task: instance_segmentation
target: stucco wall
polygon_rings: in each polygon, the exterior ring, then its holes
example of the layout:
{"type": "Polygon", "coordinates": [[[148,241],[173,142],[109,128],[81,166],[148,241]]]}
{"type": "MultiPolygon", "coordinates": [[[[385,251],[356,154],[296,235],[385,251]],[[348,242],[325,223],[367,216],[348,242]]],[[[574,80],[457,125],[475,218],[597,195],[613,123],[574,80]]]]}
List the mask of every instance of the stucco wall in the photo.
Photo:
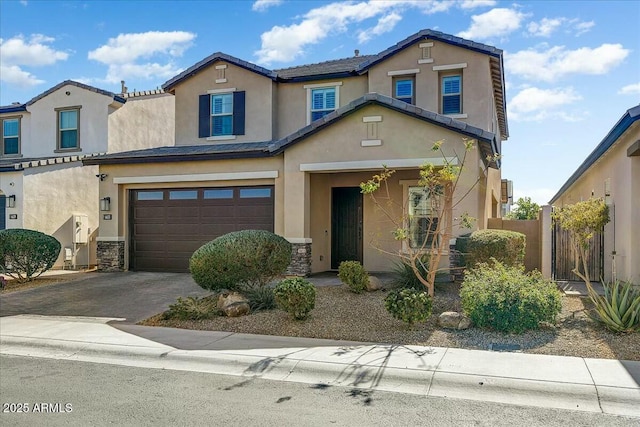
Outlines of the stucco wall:
{"type": "Polygon", "coordinates": [[[107,96],[72,85],[66,85],[39,100],[26,108],[30,114],[30,120],[25,120],[22,124],[23,132],[21,144],[23,157],[43,157],[68,154],[83,154],[107,151],[108,120],[109,106],[114,102],[113,97],[107,96]],[[54,153],[57,146],[57,113],[56,108],[80,106],[80,150],[65,151],[61,153],[54,153]]]}
{"type": "Polygon", "coordinates": [[[125,105],[109,114],[108,124],[109,128],[108,139],[109,144],[108,152],[116,152],[164,146],[173,146],[175,141],[175,97],[170,94],[128,98],[125,105]]]}
{"type": "Polygon", "coordinates": [[[626,151],[629,146],[640,138],[640,123],[636,122],[618,141],[567,190],[560,197],[553,205],[561,207],[588,199],[592,196],[600,198],[605,198],[605,181],[610,180],[610,203],[614,206],[611,213],[612,221],[605,228],[605,280],[612,280],[612,251],[616,250],[616,263],[617,277],[624,280],[628,279],[640,284],[640,222],[638,218],[638,214],[640,207],[640,157],[627,157],[626,151]]]}
{"type": "Polygon", "coordinates": [[[272,119],[273,86],[271,79],[223,61],[216,62],[175,87],[175,139],[176,145],[198,145],[215,143],[268,141],[272,139],[273,124],[272,119]],[[226,89],[246,92],[245,125],[245,134],[236,136],[234,140],[220,141],[208,141],[204,138],[198,138],[199,102],[199,95],[207,94],[207,90],[220,90],[226,89]],[[223,83],[215,83],[220,73],[215,67],[226,65],[225,76],[227,81],[223,83]]]}
{"type": "Polygon", "coordinates": [[[21,206],[23,214],[23,228],[34,229],[53,236],[60,241],[63,249],[55,267],[63,266],[64,247],[74,248],[73,239],[75,228],[72,217],[77,214],[87,215],[90,240],[89,244],[75,245],[77,266],[95,265],[95,240],[99,207],[98,190],[98,180],[95,175],[99,172],[97,166],[86,166],[82,167],[80,162],[31,168],[24,170],[24,200],[21,206]]]}
{"type": "Polygon", "coordinates": [[[23,208],[24,204],[23,191],[23,171],[17,171],[15,172],[6,172],[0,173],[0,190],[4,195],[8,197],[12,195],[16,196],[15,208],[6,208],[6,228],[23,228],[23,208]],[[17,215],[17,219],[10,219],[10,215],[17,215]]]}
{"type": "Polygon", "coordinates": [[[442,113],[440,103],[440,75],[462,73],[462,106],[463,114],[467,114],[467,118],[458,118],[462,121],[492,132],[496,132],[495,116],[493,98],[493,93],[488,56],[441,42],[430,40],[422,40],[371,68],[368,74],[369,92],[377,92],[387,96],[392,96],[393,77],[386,74],[391,71],[410,70],[419,69],[418,74],[408,73],[406,75],[415,75],[416,89],[415,99],[416,105],[433,112],[442,113]],[[418,45],[431,42],[435,45],[431,49],[432,63],[419,64],[418,60],[422,57],[422,50],[418,45]],[[457,64],[467,63],[466,68],[442,71],[434,71],[432,67],[457,64]]]}

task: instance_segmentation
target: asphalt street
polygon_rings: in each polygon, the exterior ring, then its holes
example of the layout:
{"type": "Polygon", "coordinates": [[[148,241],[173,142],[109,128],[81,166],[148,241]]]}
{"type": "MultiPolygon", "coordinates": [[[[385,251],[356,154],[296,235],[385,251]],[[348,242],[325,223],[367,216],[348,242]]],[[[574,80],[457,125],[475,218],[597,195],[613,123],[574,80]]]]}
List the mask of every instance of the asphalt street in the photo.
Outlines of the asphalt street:
{"type": "Polygon", "coordinates": [[[603,414],[441,398],[339,387],[242,378],[194,372],[162,370],[14,356],[0,356],[0,399],[3,409],[0,415],[0,424],[10,426],[160,426],[181,425],[204,426],[445,426],[563,426],[640,426],[640,420],[603,414]],[[16,412],[18,406],[9,404],[22,404],[23,413],[16,412]],[[27,405],[30,412],[23,412],[27,405]]]}

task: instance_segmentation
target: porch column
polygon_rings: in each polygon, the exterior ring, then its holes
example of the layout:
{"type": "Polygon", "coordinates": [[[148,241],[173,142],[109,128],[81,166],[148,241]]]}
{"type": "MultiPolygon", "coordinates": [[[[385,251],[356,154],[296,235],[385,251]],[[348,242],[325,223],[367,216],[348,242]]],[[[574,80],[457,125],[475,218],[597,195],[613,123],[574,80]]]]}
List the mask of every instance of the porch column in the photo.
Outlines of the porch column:
{"type": "Polygon", "coordinates": [[[287,170],[284,181],[284,236],[292,245],[292,261],[286,273],[290,275],[308,276],[311,272],[311,246],[312,242],[310,237],[310,174],[296,170],[287,170]]]}

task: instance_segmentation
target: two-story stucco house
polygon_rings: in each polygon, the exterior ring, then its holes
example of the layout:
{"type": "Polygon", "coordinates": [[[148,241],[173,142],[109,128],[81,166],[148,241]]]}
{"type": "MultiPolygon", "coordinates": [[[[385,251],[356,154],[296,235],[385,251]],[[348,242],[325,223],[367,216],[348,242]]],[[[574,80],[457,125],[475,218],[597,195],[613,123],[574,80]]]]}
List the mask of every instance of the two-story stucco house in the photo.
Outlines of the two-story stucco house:
{"type": "MultiPolygon", "coordinates": [[[[550,202],[554,207],[561,208],[594,197],[603,198],[609,207],[610,222],[603,229],[601,245],[595,242],[592,249],[600,249],[592,256],[590,268],[601,267],[591,272],[592,281],[602,279],[608,282],[615,278],[640,284],[640,219],[638,215],[640,211],[640,104],[627,110],[601,141],[553,197],[550,202]]],[[[564,270],[570,270],[573,265],[573,259],[561,259],[561,257],[570,254],[570,250],[562,250],[556,246],[556,276],[559,269],[558,265],[566,263],[569,267],[564,270]]],[[[574,275],[562,279],[578,279],[574,275]]],[[[561,245],[559,240],[556,245],[561,245]]]]}
{"type": "Polygon", "coordinates": [[[0,108],[0,121],[3,134],[0,155],[0,229],[13,228],[34,229],[54,236],[61,242],[63,249],[55,267],[61,267],[67,264],[78,267],[96,264],[96,245],[99,205],[99,171],[97,166],[83,167],[82,158],[111,152],[173,144],[174,136],[174,97],[159,90],[132,94],[116,94],[73,81],[64,81],[23,104],[18,103],[0,108]]]}
{"type": "MultiPolygon", "coordinates": [[[[111,213],[101,217],[98,241],[99,268],[165,271],[187,271],[190,254],[202,244],[222,234],[238,229],[257,228],[271,230],[287,238],[295,247],[290,273],[305,274],[335,269],[342,260],[360,260],[368,271],[388,271],[394,261],[370,243],[373,238],[384,251],[402,250],[381,213],[360,191],[359,185],[386,166],[397,170],[390,182],[391,197],[398,201],[426,200],[417,184],[420,165],[428,161],[443,162],[439,154],[431,152],[433,142],[444,139],[447,158],[463,152],[462,138],[477,139],[478,147],[467,160],[460,188],[480,180],[454,213],[469,212],[484,229],[488,218],[500,216],[500,161],[487,162],[487,156],[500,153],[502,141],[508,137],[502,50],[431,30],[423,30],[379,53],[272,71],[223,53],[214,53],[163,84],[164,90],[175,95],[175,146],[126,152],[84,159],[85,165],[98,165],[107,178],[100,183],[100,197],[111,199],[111,213]]],[[[422,202],[413,206],[411,229],[420,234],[417,223],[429,213],[422,202]]]]}

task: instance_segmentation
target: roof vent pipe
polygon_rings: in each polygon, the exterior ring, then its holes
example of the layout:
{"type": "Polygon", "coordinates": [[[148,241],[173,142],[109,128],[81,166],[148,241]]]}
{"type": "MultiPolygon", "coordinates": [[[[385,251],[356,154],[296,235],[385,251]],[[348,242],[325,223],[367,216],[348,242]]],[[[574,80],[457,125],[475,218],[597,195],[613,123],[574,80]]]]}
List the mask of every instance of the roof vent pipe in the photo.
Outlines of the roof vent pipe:
{"type": "Polygon", "coordinates": [[[355,57],[359,57],[360,53],[361,52],[357,49],[355,49],[354,52],[355,57]]]}

